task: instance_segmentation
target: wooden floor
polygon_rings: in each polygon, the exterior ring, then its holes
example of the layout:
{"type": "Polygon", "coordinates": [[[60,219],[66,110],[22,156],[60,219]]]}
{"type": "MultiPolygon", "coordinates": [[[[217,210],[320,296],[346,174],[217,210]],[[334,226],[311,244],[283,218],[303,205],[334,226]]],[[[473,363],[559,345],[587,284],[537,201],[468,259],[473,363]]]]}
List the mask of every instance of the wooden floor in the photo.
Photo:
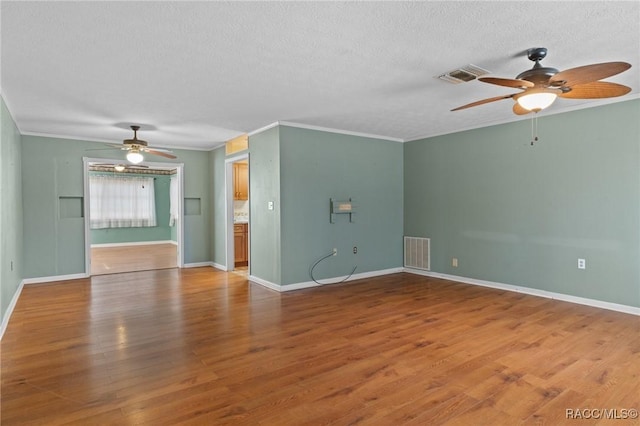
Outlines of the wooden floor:
{"type": "Polygon", "coordinates": [[[612,410],[609,415],[624,416],[640,408],[640,319],[635,316],[531,296],[406,274],[400,274],[281,294],[247,282],[242,274],[229,274],[209,268],[165,270],[101,276],[82,280],[25,286],[1,344],[2,355],[1,424],[158,425],[190,424],[203,425],[438,425],[595,424],[638,425],[638,419],[606,420],[567,420],[567,410],[612,410]]]}
{"type": "Polygon", "coordinates": [[[91,247],[91,275],[98,275],[140,271],[153,270],[177,267],[177,246],[173,244],[151,244],[147,245],[124,246],[108,247],[91,247]]]}

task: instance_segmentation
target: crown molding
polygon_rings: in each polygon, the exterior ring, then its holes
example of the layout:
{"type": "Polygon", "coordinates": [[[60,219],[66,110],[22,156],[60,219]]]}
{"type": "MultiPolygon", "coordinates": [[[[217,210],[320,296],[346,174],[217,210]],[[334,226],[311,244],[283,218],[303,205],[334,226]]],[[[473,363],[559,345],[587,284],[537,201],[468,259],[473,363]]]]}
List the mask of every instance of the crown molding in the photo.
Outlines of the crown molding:
{"type": "Polygon", "coordinates": [[[320,126],[303,124],[294,122],[286,121],[279,121],[278,124],[284,126],[312,130],[334,133],[367,138],[378,139],[401,143],[406,141],[403,139],[360,132],[350,131],[320,126]]]}
{"type": "Polygon", "coordinates": [[[270,124],[252,131],[247,133],[247,136],[250,137],[268,130],[275,127],[279,126],[280,123],[276,121],[270,124]]]}
{"type": "MultiPolygon", "coordinates": [[[[108,140],[96,138],[83,138],[75,136],[34,132],[20,132],[21,135],[26,136],[42,137],[51,138],[71,140],[87,142],[106,143],[118,145],[121,141],[108,140]]],[[[207,152],[219,147],[218,145],[214,146],[213,148],[207,147],[174,146],[170,145],[153,144],[152,148],[159,148],[175,150],[181,150],[196,151],[207,152]]]]}

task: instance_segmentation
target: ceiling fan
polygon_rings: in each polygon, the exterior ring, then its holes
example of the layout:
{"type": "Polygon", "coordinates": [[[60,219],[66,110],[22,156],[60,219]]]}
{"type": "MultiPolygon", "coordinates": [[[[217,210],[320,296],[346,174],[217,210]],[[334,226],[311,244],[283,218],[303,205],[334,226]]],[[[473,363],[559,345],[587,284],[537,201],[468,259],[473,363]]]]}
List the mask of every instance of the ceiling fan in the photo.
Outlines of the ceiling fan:
{"type": "Polygon", "coordinates": [[[121,145],[115,144],[110,145],[121,150],[129,151],[126,155],[127,160],[133,164],[138,164],[144,160],[142,153],[147,153],[173,159],[177,158],[170,150],[148,147],[148,143],[145,141],[137,138],[137,132],[141,127],[136,125],[132,125],[130,126],[134,133],[133,139],[125,139],[121,145]]]}
{"type": "Polygon", "coordinates": [[[530,48],[527,53],[529,59],[535,63],[532,68],[521,73],[513,79],[490,77],[479,77],[480,81],[491,84],[518,89],[522,91],[513,94],[489,98],[474,102],[450,110],[456,111],[504,99],[514,99],[513,112],[518,115],[524,115],[532,112],[536,113],[550,106],[557,97],[572,99],[590,99],[607,98],[621,96],[630,92],[631,88],[617,83],[605,82],[600,80],[613,76],[629,69],[631,65],[625,62],[610,62],[587,65],[560,71],[554,68],[541,66],[540,61],[547,55],[547,48],[530,48]]]}

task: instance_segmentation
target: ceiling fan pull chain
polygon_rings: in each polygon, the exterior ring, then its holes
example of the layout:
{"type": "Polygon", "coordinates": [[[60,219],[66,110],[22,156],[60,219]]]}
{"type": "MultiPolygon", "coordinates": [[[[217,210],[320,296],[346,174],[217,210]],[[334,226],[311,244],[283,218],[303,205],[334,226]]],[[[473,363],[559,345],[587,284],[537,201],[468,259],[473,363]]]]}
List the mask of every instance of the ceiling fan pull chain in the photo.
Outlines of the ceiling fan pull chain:
{"type": "Polygon", "coordinates": [[[535,115],[531,117],[531,141],[530,143],[532,147],[534,144],[534,121],[535,115]]]}

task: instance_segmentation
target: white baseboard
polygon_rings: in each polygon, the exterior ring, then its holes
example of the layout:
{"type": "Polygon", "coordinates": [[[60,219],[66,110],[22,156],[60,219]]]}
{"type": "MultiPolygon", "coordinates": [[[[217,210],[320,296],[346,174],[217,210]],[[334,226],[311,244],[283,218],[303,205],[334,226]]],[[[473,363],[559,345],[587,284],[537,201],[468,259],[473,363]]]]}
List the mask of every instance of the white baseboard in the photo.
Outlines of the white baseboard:
{"type": "Polygon", "coordinates": [[[281,288],[282,286],[252,275],[249,275],[248,280],[251,282],[258,284],[275,291],[281,292],[283,291],[281,288]]]}
{"type": "Polygon", "coordinates": [[[348,277],[347,276],[343,276],[319,280],[320,284],[313,281],[302,282],[285,285],[276,284],[252,275],[249,276],[249,280],[256,283],[279,292],[283,292],[328,285],[332,285],[341,283],[347,283],[356,280],[403,272],[403,267],[389,269],[365,272],[352,275],[347,281],[341,281],[348,277]]]}
{"type": "Polygon", "coordinates": [[[88,278],[91,275],[84,273],[77,274],[61,275],[45,277],[27,278],[23,280],[23,284],[35,284],[40,283],[62,281],[80,279],[88,278]]]}
{"type": "Polygon", "coordinates": [[[227,271],[228,271],[227,267],[224,265],[219,264],[214,262],[211,262],[211,266],[215,268],[226,272],[227,271]]]}
{"type": "Polygon", "coordinates": [[[8,325],[11,316],[14,310],[18,300],[24,287],[24,280],[20,282],[20,283],[16,291],[13,296],[11,301],[2,319],[2,322],[0,326],[0,340],[1,340],[8,325]]]}
{"type": "Polygon", "coordinates": [[[420,275],[445,279],[458,282],[486,287],[526,294],[541,297],[558,300],[610,310],[636,315],[640,315],[640,307],[636,307],[570,295],[532,288],[488,281],[465,277],[408,268],[404,268],[404,272],[420,275]]]}
{"type": "Polygon", "coordinates": [[[115,243],[111,243],[91,244],[91,248],[98,248],[119,247],[132,246],[147,245],[166,244],[170,244],[177,245],[177,242],[170,240],[162,240],[158,241],[151,241],[129,242],[115,243]]]}
{"type": "Polygon", "coordinates": [[[191,268],[204,267],[208,266],[213,267],[213,263],[209,261],[205,262],[201,262],[187,263],[183,265],[183,268],[191,268]]]}

